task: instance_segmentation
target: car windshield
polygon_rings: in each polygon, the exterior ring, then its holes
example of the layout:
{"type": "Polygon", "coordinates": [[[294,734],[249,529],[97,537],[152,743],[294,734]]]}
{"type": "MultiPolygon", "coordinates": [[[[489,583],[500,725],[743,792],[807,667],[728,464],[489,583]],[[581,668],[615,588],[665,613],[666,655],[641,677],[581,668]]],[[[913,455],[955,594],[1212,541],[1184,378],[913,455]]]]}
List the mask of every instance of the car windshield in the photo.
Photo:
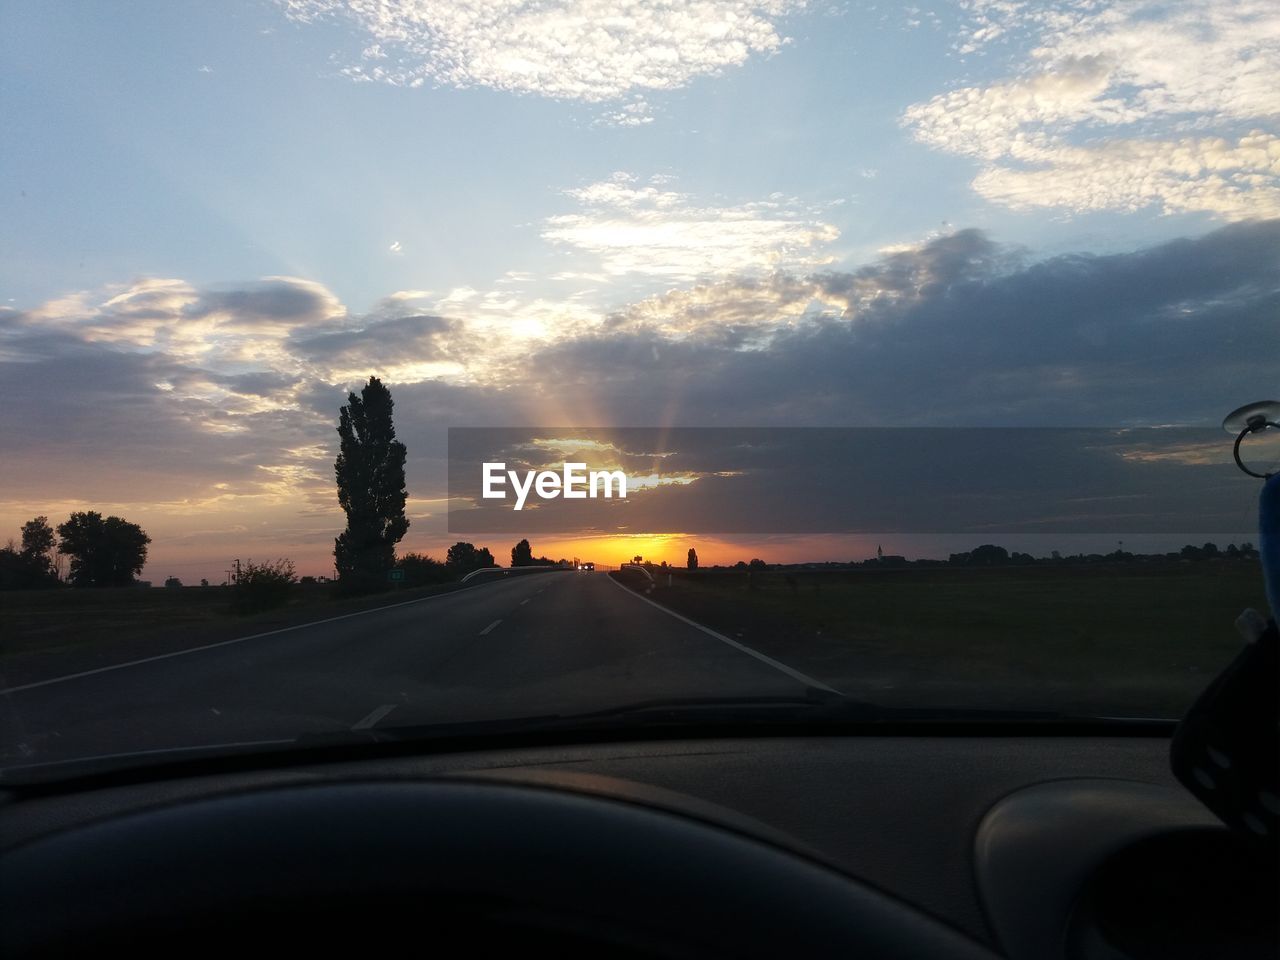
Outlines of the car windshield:
{"type": "Polygon", "coordinates": [[[1175,719],[1240,648],[1236,617],[1268,609],[1258,562],[1257,479],[1280,463],[1280,407],[1262,405],[1258,431],[1228,411],[1277,395],[1280,277],[1280,6],[1249,0],[874,3],[791,0],[382,0],[145,0],[131,4],[11,3],[0,6],[0,377],[6,411],[0,437],[0,771],[13,781],[88,761],[108,765],[314,743],[602,727],[643,735],[666,725],[974,719],[1175,719]]]}

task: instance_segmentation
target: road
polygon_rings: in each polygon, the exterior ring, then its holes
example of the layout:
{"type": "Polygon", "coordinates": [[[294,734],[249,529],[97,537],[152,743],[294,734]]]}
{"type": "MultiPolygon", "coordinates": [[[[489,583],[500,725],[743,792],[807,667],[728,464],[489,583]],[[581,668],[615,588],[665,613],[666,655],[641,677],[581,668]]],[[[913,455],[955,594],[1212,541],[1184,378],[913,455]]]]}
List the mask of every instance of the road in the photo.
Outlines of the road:
{"type": "Polygon", "coordinates": [[[0,706],[0,765],[148,750],[291,739],[300,734],[590,711],[654,698],[771,695],[799,696],[821,682],[688,622],[641,598],[602,573],[574,572],[505,577],[467,589],[334,620],[6,691],[0,706]]]}

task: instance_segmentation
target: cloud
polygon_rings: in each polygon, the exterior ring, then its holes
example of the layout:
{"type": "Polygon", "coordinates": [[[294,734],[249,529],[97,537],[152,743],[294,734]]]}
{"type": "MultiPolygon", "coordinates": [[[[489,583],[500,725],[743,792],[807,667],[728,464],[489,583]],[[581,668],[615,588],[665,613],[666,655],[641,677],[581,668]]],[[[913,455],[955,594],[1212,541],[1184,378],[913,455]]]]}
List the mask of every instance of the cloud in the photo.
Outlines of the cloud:
{"type": "MultiPolygon", "coordinates": [[[[384,0],[374,3],[333,0],[279,0],[287,15],[300,22],[339,17],[353,23],[365,39],[361,59],[343,69],[352,79],[415,87],[427,83],[462,88],[480,86],[504,91],[595,103],[616,100],[637,93],[678,89],[700,76],[713,76],[755,57],[776,52],[785,42],[776,29],[781,18],[804,5],[801,0],[670,0],[662,3],[562,0],[540,3],[519,0],[384,0]]],[[[645,123],[644,110],[623,108],[617,115],[622,123],[645,123]]]]}
{"type": "Polygon", "coordinates": [[[1271,131],[1280,112],[1280,8],[1269,2],[1216,3],[1206,0],[1172,3],[1144,3],[974,4],[974,17],[959,47],[960,53],[987,52],[997,43],[1015,45],[1021,68],[1009,78],[981,86],[965,86],[908,107],[902,120],[921,143],[982,162],[974,187],[986,199],[1020,209],[1033,207],[1134,210],[1151,206],[1167,214],[1201,210],[1225,219],[1280,216],[1280,139],[1271,131]]]}
{"type": "Polygon", "coordinates": [[[698,203],[688,195],[668,189],[664,178],[642,183],[635,175],[619,172],[608,179],[566,192],[580,204],[581,212],[549,217],[541,234],[547,241],[598,257],[602,272],[611,276],[634,274],[678,280],[737,273],[811,268],[831,261],[824,248],[839,237],[838,229],[820,219],[821,214],[779,194],[762,201],[718,206],[698,203]]]}
{"type": "Polygon", "coordinates": [[[597,423],[659,423],[767,425],[1013,425],[1042,426],[1215,422],[1237,399],[1274,393],[1274,358],[1280,351],[1280,220],[1232,225],[1200,238],[1112,256],[1066,255],[1040,261],[996,243],[980,231],[960,231],[884,257],[858,270],[776,279],[750,286],[747,299],[733,283],[704,285],[680,298],[671,297],[649,322],[632,312],[618,327],[550,345],[529,360],[539,379],[600,399],[591,408],[597,423]],[[829,308],[788,323],[810,294],[829,308]],[[720,326],[751,328],[753,337],[725,338],[720,326]]]}
{"type": "Polygon", "coordinates": [[[631,102],[615,110],[605,112],[596,119],[598,124],[626,127],[632,127],[645,125],[653,122],[654,118],[651,105],[642,97],[637,97],[631,102]]]}
{"type": "Polygon", "coordinates": [[[465,369],[465,363],[477,349],[477,343],[464,331],[462,323],[435,316],[411,315],[362,322],[345,328],[317,334],[297,330],[290,344],[293,355],[314,363],[316,372],[329,382],[361,381],[373,369],[389,379],[403,382],[457,374],[465,369]]]}
{"type": "MultiPolygon", "coordinates": [[[[0,309],[0,376],[8,389],[3,427],[5,507],[21,523],[39,503],[133,504],[164,512],[174,531],[254,521],[323,543],[338,523],[331,475],[337,408],[369,373],[385,375],[395,394],[398,433],[409,447],[410,492],[420,500],[444,497],[447,426],[583,425],[588,426],[1080,426],[1178,423],[1214,426],[1228,408],[1275,391],[1275,357],[1280,351],[1280,221],[1234,223],[1207,235],[1108,256],[1066,255],[1039,260],[975,230],[962,230],[889,251],[857,270],[716,277],[575,325],[543,306],[556,335],[506,339],[501,324],[532,306],[464,288],[442,297],[413,290],[391,295],[366,315],[351,314],[319,283],[276,279],[210,290],[175,279],[143,280],[60,297],[32,310],[0,309]]],[[[693,459],[679,469],[706,478],[717,465],[693,459]]],[[[413,534],[445,530],[437,507],[413,534]]]]}

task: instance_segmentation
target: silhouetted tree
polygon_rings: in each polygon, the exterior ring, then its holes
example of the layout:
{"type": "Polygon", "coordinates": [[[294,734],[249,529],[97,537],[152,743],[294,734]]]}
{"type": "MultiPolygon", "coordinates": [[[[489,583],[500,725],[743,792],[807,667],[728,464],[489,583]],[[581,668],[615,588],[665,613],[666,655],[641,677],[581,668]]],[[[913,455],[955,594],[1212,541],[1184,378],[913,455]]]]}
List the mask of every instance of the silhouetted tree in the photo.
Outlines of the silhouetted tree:
{"type": "Polygon", "coordinates": [[[51,576],[54,572],[53,554],[55,545],[55,533],[46,516],[39,516],[23,524],[21,529],[22,553],[35,563],[46,568],[51,576]]]}
{"type": "Polygon", "coordinates": [[[691,547],[688,551],[687,558],[687,568],[691,570],[696,570],[698,567],[698,557],[695,549],[691,547]]]}
{"type": "Polygon", "coordinates": [[[496,566],[496,562],[488,548],[477,548],[469,542],[458,542],[449,548],[446,555],[446,565],[453,576],[464,575],[476,569],[496,566]]]}
{"type": "Polygon", "coordinates": [[[58,552],[70,557],[69,581],[76,587],[105,587],[130,585],[145,565],[150,538],[138,525],[115,516],[104,518],[96,511],[72,513],[68,520],[58,526],[58,552]]]}
{"type": "Polygon", "coordinates": [[[512,567],[519,567],[532,565],[534,562],[531,546],[527,539],[522,539],[511,549],[511,563],[512,567]]]}
{"type": "Polygon", "coordinates": [[[443,582],[449,578],[450,574],[446,564],[425,554],[410,552],[399,558],[396,567],[405,571],[405,586],[420,586],[435,583],[443,582]]]}
{"type": "Polygon", "coordinates": [[[395,563],[395,546],[407,532],[405,473],[406,447],[395,439],[390,391],[377,378],[372,376],[359,395],[350,392],[347,405],[341,407],[338,431],[342,442],[335,466],[339,502],[347,516],[347,528],[335,541],[335,561],[340,581],[348,588],[367,589],[385,584],[385,574],[395,563]]]}
{"type": "Polygon", "coordinates": [[[1002,566],[1008,564],[1010,560],[1009,552],[1001,546],[990,544],[983,544],[968,552],[949,555],[950,564],[965,566],[1002,566]]]}
{"type": "Polygon", "coordinates": [[[753,558],[748,564],[748,568],[752,570],[768,570],[768,564],[760,558],[753,558]]]}
{"type": "Polygon", "coordinates": [[[58,586],[58,579],[52,549],[54,545],[54,532],[46,517],[41,516],[27,522],[22,528],[22,541],[20,549],[11,539],[6,546],[0,549],[0,589],[32,589],[58,586]]]}
{"type": "Polygon", "coordinates": [[[58,586],[57,579],[44,563],[19,550],[11,539],[6,547],[0,548],[0,590],[33,589],[58,586]]]}

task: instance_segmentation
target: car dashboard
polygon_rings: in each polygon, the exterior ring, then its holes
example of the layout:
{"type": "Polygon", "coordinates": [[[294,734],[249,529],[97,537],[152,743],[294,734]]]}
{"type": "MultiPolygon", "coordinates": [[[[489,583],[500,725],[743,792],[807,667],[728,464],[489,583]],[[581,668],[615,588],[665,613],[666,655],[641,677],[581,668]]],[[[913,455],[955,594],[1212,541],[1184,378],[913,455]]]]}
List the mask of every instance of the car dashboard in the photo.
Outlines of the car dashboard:
{"type": "Polygon", "coordinates": [[[51,840],[87,827],[231,797],[259,797],[281,790],[322,790],[350,784],[461,784],[513,787],[659,812],[763,843],[906,905],[979,948],[1014,959],[1272,955],[1275,947],[1274,870],[1250,855],[1169,773],[1169,740],[1161,736],[851,736],[728,737],[568,743],[348,759],[301,758],[293,765],[225,767],[212,772],[104,781],[88,789],[8,791],[0,811],[5,886],[22,881],[15,873],[51,840]],[[1185,904],[1174,919],[1158,912],[1171,901],[1127,894],[1176,886],[1185,904]]]}

